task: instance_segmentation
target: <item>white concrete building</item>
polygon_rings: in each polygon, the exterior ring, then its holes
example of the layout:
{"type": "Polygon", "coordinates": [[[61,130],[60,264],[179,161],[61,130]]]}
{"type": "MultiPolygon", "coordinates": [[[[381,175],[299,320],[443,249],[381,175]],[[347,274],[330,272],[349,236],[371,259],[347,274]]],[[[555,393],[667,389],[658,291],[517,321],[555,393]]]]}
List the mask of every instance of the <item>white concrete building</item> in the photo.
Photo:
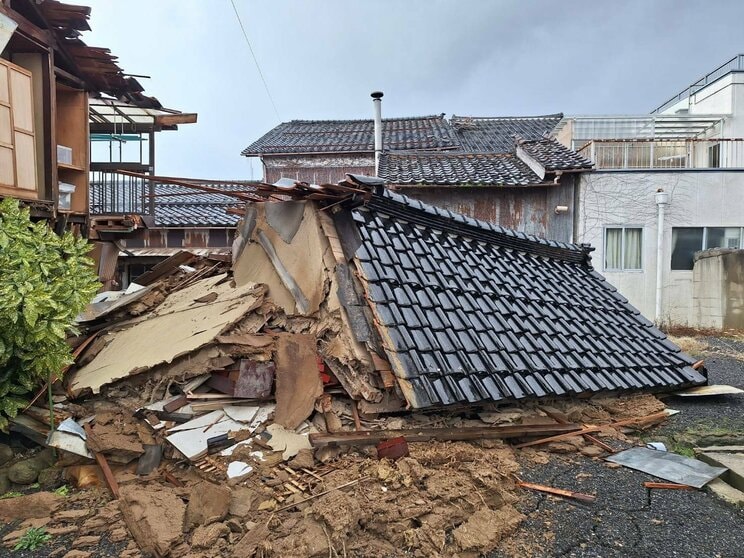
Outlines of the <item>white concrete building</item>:
{"type": "Polygon", "coordinates": [[[576,241],[591,243],[595,248],[593,263],[644,315],[661,323],[699,327],[735,327],[740,317],[730,317],[731,308],[739,309],[743,302],[725,299],[739,296],[742,291],[737,282],[732,288],[728,283],[739,280],[738,274],[726,273],[725,265],[714,265],[708,258],[704,266],[696,253],[709,248],[744,248],[744,68],[744,55],[738,55],[675,96],[648,115],[632,116],[577,116],[565,118],[553,133],[559,140],[593,160],[597,171],[582,175],[577,198],[576,241]]]}

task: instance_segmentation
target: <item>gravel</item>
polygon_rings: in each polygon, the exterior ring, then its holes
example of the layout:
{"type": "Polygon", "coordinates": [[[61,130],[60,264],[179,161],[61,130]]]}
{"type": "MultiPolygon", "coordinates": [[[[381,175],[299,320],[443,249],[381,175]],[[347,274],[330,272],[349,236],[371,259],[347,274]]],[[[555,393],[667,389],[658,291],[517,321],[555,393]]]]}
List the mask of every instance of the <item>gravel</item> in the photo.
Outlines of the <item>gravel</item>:
{"type": "MultiPolygon", "coordinates": [[[[553,455],[546,465],[537,465],[524,459],[522,475],[523,480],[597,495],[596,503],[589,505],[532,492],[525,493],[519,505],[527,518],[517,533],[503,543],[489,558],[521,556],[547,557],[598,557],[605,558],[636,557],[731,558],[744,556],[744,511],[722,501],[707,491],[659,490],[650,491],[641,486],[644,481],[661,479],[622,467],[612,468],[602,460],[585,458],[579,455],[563,456],[553,455]]],[[[725,444],[740,437],[744,444],[744,395],[691,398],[670,397],[665,400],[668,406],[681,411],[665,424],[644,435],[647,440],[684,438],[692,432],[713,433],[725,444]]],[[[711,383],[727,384],[744,388],[744,343],[726,338],[704,338],[709,347],[701,357],[705,359],[711,383]]]]}

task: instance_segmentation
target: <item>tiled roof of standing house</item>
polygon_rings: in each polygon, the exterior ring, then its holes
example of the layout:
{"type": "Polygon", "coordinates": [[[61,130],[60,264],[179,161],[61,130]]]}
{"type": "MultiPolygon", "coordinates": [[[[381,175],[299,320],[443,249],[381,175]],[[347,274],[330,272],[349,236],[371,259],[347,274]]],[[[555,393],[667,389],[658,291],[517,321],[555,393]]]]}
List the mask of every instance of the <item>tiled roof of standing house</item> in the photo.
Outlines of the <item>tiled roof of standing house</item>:
{"type": "Polygon", "coordinates": [[[384,152],[380,159],[379,176],[390,183],[410,185],[416,184],[453,185],[465,184],[482,185],[529,186],[545,182],[521,160],[513,154],[503,153],[459,153],[413,152],[384,152]]]}
{"type": "MultiPolygon", "coordinates": [[[[526,154],[543,166],[546,172],[592,169],[592,163],[575,152],[546,137],[563,118],[560,114],[518,117],[452,117],[449,121],[442,116],[433,116],[383,120],[383,153],[380,160],[379,176],[393,184],[427,185],[529,186],[549,182],[536,174],[516,153],[516,144],[520,144],[526,154]]],[[[372,120],[337,120],[333,121],[294,121],[281,124],[243,151],[243,155],[362,152],[372,153],[374,149],[374,124],[372,120]]]]}
{"type": "Polygon", "coordinates": [[[562,170],[580,170],[584,169],[588,170],[592,168],[593,163],[576,152],[566,147],[554,139],[545,138],[537,140],[520,141],[517,145],[523,149],[526,153],[542,165],[548,172],[562,170]]]}
{"type": "MultiPolygon", "coordinates": [[[[244,150],[241,155],[254,156],[267,154],[326,153],[362,152],[371,154],[374,150],[374,121],[366,120],[295,120],[278,125],[244,150]]],[[[459,143],[451,127],[443,115],[383,119],[383,144],[387,149],[396,150],[421,149],[453,149],[459,147],[459,143]]]]}
{"type": "MultiPolygon", "coordinates": [[[[226,212],[229,207],[242,207],[244,203],[234,197],[215,193],[205,192],[184,186],[159,183],[155,185],[155,227],[234,227],[241,217],[226,212]]],[[[115,208],[117,213],[137,213],[142,202],[136,198],[140,195],[139,188],[136,193],[122,191],[121,186],[115,190],[116,202],[111,199],[113,189],[106,190],[105,185],[91,184],[90,195],[90,207],[92,215],[104,213],[102,207],[115,208]]],[[[250,182],[219,183],[200,181],[199,185],[235,192],[249,192],[254,189],[250,182]]]]}
{"type": "Polygon", "coordinates": [[[705,377],[691,367],[695,360],[683,353],[591,267],[587,247],[544,240],[437,208],[386,190],[352,212],[362,241],[354,256],[392,368],[409,402],[416,408],[444,405],[644,389],[671,389],[705,382],[705,377]]]}
{"type": "MultiPolygon", "coordinates": [[[[420,152],[384,152],[381,157],[379,175],[390,183],[407,185],[420,184],[445,185],[486,185],[509,186],[531,186],[550,182],[538,175],[514,153],[420,152]]],[[[533,159],[543,166],[547,172],[591,169],[592,163],[575,152],[563,146],[554,139],[544,139],[520,142],[519,146],[533,159]]]]}
{"type": "Polygon", "coordinates": [[[563,117],[562,113],[540,116],[496,117],[476,117],[452,116],[450,123],[456,132],[464,151],[493,153],[512,152],[517,139],[530,140],[538,140],[551,132],[563,117]]]}

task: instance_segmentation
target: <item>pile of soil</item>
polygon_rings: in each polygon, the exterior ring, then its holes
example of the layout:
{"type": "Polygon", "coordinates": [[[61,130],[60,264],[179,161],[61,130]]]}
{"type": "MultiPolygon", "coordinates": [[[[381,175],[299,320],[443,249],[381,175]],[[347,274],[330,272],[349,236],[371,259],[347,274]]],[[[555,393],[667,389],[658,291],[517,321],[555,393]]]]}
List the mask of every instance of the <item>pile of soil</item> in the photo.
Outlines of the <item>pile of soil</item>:
{"type": "Polygon", "coordinates": [[[345,489],[339,490],[290,510],[275,513],[268,511],[252,518],[267,535],[257,548],[259,556],[304,557],[336,555],[376,558],[380,556],[449,557],[476,557],[494,548],[501,538],[516,529],[523,517],[513,506],[518,499],[512,474],[519,469],[513,450],[503,443],[489,443],[492,447],[486,448],[463,442],[410,444],[410,456],[394,461],[344,456],[335,465],[337,469],[324,477],[324,485],[328,488],[342,485],[360,478],[367,479],[345,489]]]}

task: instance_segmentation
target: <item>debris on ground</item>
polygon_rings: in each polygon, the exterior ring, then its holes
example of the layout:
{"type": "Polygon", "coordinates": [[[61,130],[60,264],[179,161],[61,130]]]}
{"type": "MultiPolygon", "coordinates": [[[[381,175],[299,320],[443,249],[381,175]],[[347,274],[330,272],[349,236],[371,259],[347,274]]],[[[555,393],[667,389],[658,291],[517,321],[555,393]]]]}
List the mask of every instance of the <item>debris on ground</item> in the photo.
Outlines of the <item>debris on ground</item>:
{"type": "MultiPolygon", "coordinates": [[[[78,319],[81,335],[74,340],[76,361],[63,380],[52,385],[53,416],[37,402],[13,420],[12,431],[48,448],[22,455],[0,445],[0,480],[9,490],[43,484],[51,490],[67,484],[74,489],[69,497],[47,491],[0,499],[0,517],[10,521],[41,521],[52,536],[74,536],[71,548],[85,553],[99,538],[119,546],[120,556],[269,557],[356,556],[477,557],[489,552],[525,518],[516,506],[524,488],[588,503],[598,496],[521,480],[517,454],[544,463],[554,454],[572,454],[581,459],[618,458],[635,434],[667,420],[674,412],[643,388],[669,389],[698,384],[706,380],[651,324],[643,324],[642,351],[650,375],[614,371],[607,362],[594,379],[588,374],[564,373],[485,375],[407,375],[413,359],[425,357],[401,349],[400,328],[373,328],[400,310],[367,305],[368,298],[393,296],[388,287],[350,267],[360,241],[354,220],[368,219],[348,212],[339,217],[327,208],[361,204],[373,197],[370,186],[353,180],[320,189],[301,184],[266,189],[294,200],[249,206],[238,232],[232,262],[181,252],[154,267],[124,293],[101,293],[78,319]],[[309,200],[327,200],[321,209],[309,200]]],[[[437,329],[457,325],[457,314],[445,295],[437,329]]],[[[552,257],[557,252],[578,259],[581,252],[520,238],[519,243],[537,242],[552,257]]],[[[436,355],[450,359],[469,337],[463,334],[436,355]]],[[[435,332],[415,331],[416,344],[445,343],[435,332]]],[[[498,357],[518,368],[525,365],[515,347],[498,357]]],[[[529,343],[534,356],[547,341],[533,336],[529,343]]],[[[422,320],[410,304],[401,310],[407,319],[422,320]]],[[[556,363],[569,362],[555,351],[548,351],[556,363]]],[[[620,357],[614,368],[623,369],[629,359],[620,357]]]]}

